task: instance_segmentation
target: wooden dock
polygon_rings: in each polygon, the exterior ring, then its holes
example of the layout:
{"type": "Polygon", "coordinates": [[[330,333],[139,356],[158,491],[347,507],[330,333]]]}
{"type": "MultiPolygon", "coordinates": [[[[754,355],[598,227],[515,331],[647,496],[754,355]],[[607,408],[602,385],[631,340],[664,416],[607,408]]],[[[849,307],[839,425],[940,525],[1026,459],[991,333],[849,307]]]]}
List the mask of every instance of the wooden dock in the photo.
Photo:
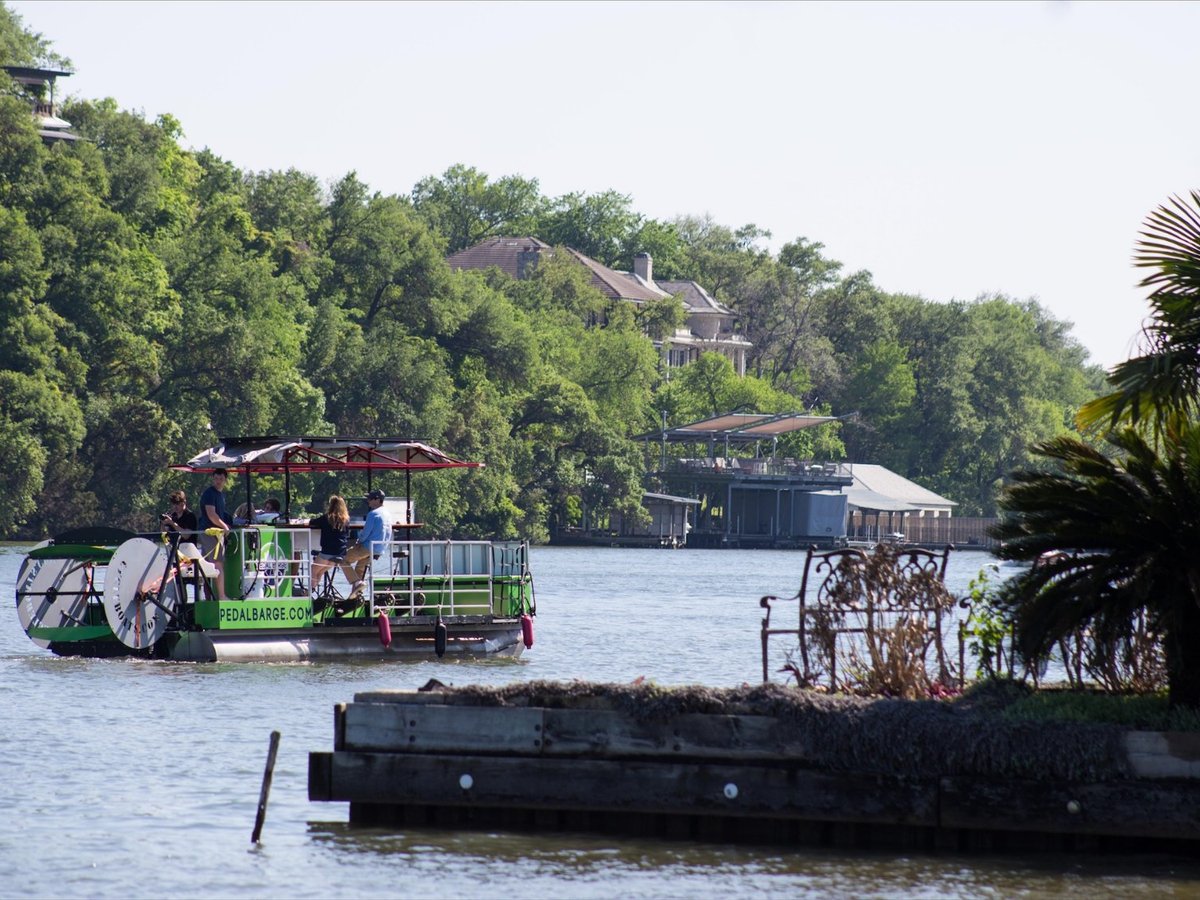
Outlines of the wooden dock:
{"type": "Polygon", "coordinates": [[[334,751],[310,753],[308,794],[313,801],[349,802],[351,824],[600,831],[690,839],[935,850],[1200,850],[1200,734],[1125,732],[1103,726],[1007,726],[993,735],[979,732],[978,721],[925,703],[912,721],[886,721],[901,714],[895,700],[846,705],[822,698],[773,685],[725,691],[639,687],[536,683],[503,689],[367,692],[335,708],[334,751]]]}

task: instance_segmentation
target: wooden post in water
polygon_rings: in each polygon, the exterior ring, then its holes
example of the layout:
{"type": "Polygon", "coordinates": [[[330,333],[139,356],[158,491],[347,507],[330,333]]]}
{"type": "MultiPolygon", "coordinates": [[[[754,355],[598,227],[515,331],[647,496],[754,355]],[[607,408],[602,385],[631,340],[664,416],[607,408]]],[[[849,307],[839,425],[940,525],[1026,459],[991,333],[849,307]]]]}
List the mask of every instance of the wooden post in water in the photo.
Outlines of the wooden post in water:
{"type": "Polygon", "coordinates": [[[271,785],[280,737],[280,731],[271,731],[269,749],[263,779],[254,829],[252,835],[252,843],[259,842],[265,819],[267,801],[271,785]]]}

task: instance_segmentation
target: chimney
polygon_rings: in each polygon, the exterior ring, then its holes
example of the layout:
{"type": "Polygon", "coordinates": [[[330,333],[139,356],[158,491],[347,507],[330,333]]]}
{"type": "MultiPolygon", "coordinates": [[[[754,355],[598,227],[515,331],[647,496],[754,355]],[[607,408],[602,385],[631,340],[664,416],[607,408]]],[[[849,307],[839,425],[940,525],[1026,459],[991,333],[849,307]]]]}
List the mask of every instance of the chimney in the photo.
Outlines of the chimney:
{"type": "Polygon", "coordinates": [[[642,252],[635,255],[633,262],[634,273],[640,278],[648,283],[653,283],[652,272],[653,265],[651,254],[642,252]]]}

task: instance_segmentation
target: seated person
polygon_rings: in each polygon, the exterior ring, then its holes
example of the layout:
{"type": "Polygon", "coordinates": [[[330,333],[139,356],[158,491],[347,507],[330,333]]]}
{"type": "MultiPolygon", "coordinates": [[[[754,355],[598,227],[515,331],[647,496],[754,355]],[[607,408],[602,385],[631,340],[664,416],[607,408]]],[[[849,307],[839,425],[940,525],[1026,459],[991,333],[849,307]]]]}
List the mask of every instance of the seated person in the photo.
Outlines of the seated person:
{"type": "Polygon", "coordinates": [[[280,501],[273,496],[264,501],[262,509],[256,512],[254,517],[254,521],[259,524],[274,524],[279,518],[281,514],[281,508],[280,501]]]}
{"type": "Polygon", "coordinates": [[[243,502],[235,509],[232,519],[232,524],[240,526],[249,524],[250,520],[250,515],[254,513],[248,503],[243,502]]]}
{"type": "Polygon", "coordinates": [[[346,502],[341,496],[334,494],[329,499],[326,512],[308,522],[308,527],[321,529],[320,550],[316,555],[312,569],[312,582],[314,591],[319,591],[322,578],[335,563],[340,565],[349,583],[353,584],[356,580],[354,569],[344,561],[350,544],[349,515],[346,502]]]}
{"type": "Polygon", "coordinates": [[[187,508],[186,494],[181,490],[174,490],[169,495],[169,510],[161,515],[160,519],[161,527],[170,532],[181,533],[181,540],[194,541],[195,537],[194,533],[198,528],[198,521],[194,512],[187,508]]]}
{"type": "Polygon", "coordinates": [[[382,490],[374,489],[365,494],[369,509],[357,541],[349,550],[346,557],[347,561],[354,564],[356,578],[351,593],[351,598],[360,597],[364,590],[366,573],[373,558],[381,553],[392,539],[392,526],[389,515],[383,510],[385,495],[382,490]]]}

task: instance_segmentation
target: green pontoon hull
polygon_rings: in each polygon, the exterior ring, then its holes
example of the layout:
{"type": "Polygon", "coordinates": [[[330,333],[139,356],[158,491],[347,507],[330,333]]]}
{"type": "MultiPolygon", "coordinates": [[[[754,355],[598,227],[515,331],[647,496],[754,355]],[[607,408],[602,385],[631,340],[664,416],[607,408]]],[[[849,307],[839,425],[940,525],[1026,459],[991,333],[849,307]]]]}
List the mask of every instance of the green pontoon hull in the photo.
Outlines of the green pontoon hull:
{"type": "MultiPolygon", "coordinates": [[[[303,631],[285,630],[200,631],[179,633],[165,654],[169,659],[200,662],[266,661],[283,662],[359,659],[421,660],[435,657],[434,622],[390,623],[390,644],[384,647],[377,623],[323,626],[303,631]]],[[[447,632],[444,654],[446,658],[518,657],[524,649],[520,620],[477,617],[463,617],[444,621],[447,632]]]]}

